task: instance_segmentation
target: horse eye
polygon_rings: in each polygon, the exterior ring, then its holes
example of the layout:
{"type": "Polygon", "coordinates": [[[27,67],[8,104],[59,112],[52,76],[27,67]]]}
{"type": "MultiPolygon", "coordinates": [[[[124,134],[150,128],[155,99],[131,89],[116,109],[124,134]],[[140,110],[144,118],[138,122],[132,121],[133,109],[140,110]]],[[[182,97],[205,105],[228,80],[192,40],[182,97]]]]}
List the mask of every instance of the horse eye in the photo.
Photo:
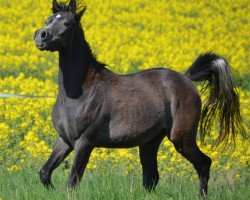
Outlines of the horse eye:
{"type": "Polygon", "coordinates": [[[69,22],[65,22],[64,25],[65,26],[67,27],[71,24],[69,22]]]}

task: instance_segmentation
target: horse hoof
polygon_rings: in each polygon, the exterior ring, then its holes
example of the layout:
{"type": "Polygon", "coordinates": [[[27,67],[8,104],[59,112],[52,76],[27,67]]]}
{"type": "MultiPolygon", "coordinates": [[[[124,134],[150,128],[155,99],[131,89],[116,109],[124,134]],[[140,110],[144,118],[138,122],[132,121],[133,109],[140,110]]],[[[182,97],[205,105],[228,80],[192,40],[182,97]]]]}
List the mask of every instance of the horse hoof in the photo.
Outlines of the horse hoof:
{"type": "Polygon", "coordinates": [[[54,188],[53,184],[51,183],[50,176],[49,176],[42,170],[41,169],[39,173],[40,179],[41,181],[44,186],[48,189],[50,189],[54,188]]]}

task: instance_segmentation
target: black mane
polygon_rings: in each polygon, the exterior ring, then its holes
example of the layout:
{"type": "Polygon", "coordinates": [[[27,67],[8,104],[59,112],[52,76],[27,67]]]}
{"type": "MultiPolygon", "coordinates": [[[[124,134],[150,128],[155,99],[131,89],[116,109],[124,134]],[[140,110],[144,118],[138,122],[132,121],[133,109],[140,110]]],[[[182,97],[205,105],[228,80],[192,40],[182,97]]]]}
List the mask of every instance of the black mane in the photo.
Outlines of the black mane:
{"type": "Polygon", "coordinates": [[[86,41],[84,32],[82,27],[80,23],[79,27],[80,29],[80,35],[83,35],[83,44],[84,50],[83,54],[84,56],[90,64],[95,65],[92,67],[104,66],[108,66],[104,63],[99,61],[98,60],[96,56],[93,52],[88,42],[86,41]]]}

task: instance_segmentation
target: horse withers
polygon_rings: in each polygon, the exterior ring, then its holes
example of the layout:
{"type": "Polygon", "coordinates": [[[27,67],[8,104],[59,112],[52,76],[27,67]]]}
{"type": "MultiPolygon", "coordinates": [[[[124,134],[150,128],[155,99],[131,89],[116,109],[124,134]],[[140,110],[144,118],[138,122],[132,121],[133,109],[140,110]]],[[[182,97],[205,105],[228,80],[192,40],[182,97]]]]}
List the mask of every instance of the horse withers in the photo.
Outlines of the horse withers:
{"type": "Polygon", "coordinates": [[[70,0],[68,5],[53,0],[53,15],[46,20],[46,27],[36,31],[34,38],[38,50],[59,51],[59,73],[58,77],[59,87],[57,99],[53,109],[52,116],[53,124],[59,135],[58,139],[51,155],[40,171],[41,182],[48,187],[52,186],[51,175],[54,169],[58,167],[71,151],[75,151],[73,164],[68,181],[68,187],[74,187],[81,179],[92,151],[95,147],[124,148],[139,146],[140,159],[143,175],[143,186],[150,191],[154,189],[158,182],[159,176],[157,165],[157,153],[160,143],[166,135],[179,153],[192,163],[198,174],[200,181],[200,195],[206,195],[207,191],[211,161],[209,157],[200,151],[196,143],[197,130],[199,123],[202,139],[208,134],[216,115],[219,119],[218,142],[234,138],[237,132],[244,133],[240,113],[238,97],[232,82],[228,63],[224,58],[212,53],[207,53],[199,56],[184,75],[174,71],[161,68],[152,69],[129,75],[119,75],[107,69],[103,63],[97,61],[85,39],[80,20],[85,10],[76,0],[70,0]],[[208,81],[208,87],[210,94],[202,110],[200,96],[192,81],[208,81]]]}

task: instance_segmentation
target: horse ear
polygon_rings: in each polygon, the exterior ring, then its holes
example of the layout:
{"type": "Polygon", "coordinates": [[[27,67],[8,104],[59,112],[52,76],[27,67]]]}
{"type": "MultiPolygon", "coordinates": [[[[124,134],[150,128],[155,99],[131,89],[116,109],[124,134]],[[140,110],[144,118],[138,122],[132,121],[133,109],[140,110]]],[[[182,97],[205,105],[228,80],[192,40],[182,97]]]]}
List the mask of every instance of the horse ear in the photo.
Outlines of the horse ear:
{"type": "Polygon", "coordinates": [[[70,11],[75,12],[76,12],[76,8],[77,10],[76,6],[77,8],[76,0],[70,0],[69,4],[68,5],[70,11]]]}
{"type": "Polygon", "coordinates": [[[78,13],[77,11],[77,17],[78,21],[80,21],[82,16],[85,12],[87,8],[86,7],[85,5],[78,13]]]}
{"type": "Polygon", "coordinates": [[[60,4],[57,4],[59,3],[55,0],[53,0],[52,5],[52,11],[54,14],[60,11],[61,9],[60,4]]]}

